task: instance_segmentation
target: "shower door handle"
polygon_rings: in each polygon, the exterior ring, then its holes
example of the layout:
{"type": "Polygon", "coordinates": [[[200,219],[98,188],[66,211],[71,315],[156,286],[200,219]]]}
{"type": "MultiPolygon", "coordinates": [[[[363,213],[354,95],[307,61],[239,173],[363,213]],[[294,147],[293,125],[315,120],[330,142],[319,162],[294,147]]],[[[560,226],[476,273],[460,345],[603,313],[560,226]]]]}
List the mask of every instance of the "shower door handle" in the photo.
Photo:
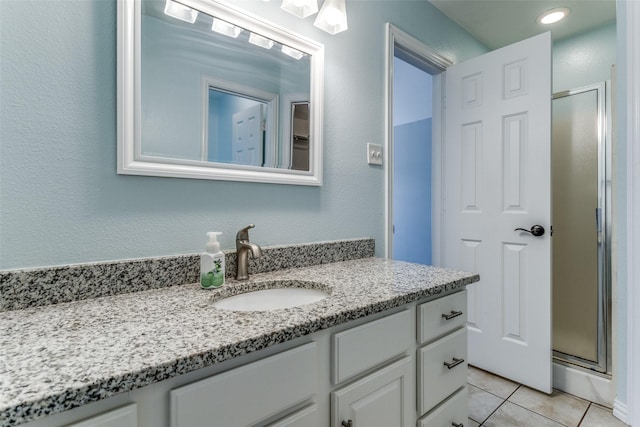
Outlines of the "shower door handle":
{"type": "Polygon", "coordinates": [[[543,236],[545,234],[545,230],[543,226],[539,225],[533,225],[530,230],[529,230],[522,228],[517,228],[513,231],[522,231],[527,232],[537,237],[543,236]]]}

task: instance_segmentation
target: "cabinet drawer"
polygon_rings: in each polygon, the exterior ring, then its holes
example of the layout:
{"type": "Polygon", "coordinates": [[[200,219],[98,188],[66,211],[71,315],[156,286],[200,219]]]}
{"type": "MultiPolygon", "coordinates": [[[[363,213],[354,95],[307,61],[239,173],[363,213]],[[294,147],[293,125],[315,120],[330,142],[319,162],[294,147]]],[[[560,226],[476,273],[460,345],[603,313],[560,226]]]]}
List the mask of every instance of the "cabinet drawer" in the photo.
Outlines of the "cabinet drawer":
{"type": "Polygon", "coordinates": [[[418,427],[451,427],[455,425],[465,425],[468,421],[468,407],[467,388],[465,387],[457,392],[446,401],[432,412],[420,420],[418,420],[418,427]]]}
{"type": "Polygon", "coordinates": [[[268,425],[268,427],[318,427],[318,410],[316,404],[312,404],[274,423],[268,425]]]}
{"type": "Polygon", "coordinates": [[[467,345],[466,328],[462,328],[418,350],[418,391],[419,415],[424,414],[465,384],[467,375],[467,345]]]}
{"type": "Polygon", "coordinates": [[[332,336],[333,352],[333,373],[332,377],[334,385],[378,365],[406,351],[411,343],[411,327],[410,312],[406,310],[336,334],[332,336]]]}
{"type": "Polygon", "coordinates": [[[173,390],[170,393],[171,427],[201,427],[214,425],[227,426],[247,426],[268,418],[294,405],[310,399],[315,392],[317,375],[317,353],[315,342],[304,345],[173,390]]]}
{"type": "Polygon", "coordinates": [[[83,421],[68,425],[67,427],[137,427],[137,404],[131,404],[126,406],[92,417],[83,421]]]}
{"type": "Polygon", "coordinates": [[[425,343],[465,325],[467,318],[466,312],[467,308],[466,291],[463,291],[422,304],[418,308],[418,317],[417,338],[419,343],[425,343]]]}

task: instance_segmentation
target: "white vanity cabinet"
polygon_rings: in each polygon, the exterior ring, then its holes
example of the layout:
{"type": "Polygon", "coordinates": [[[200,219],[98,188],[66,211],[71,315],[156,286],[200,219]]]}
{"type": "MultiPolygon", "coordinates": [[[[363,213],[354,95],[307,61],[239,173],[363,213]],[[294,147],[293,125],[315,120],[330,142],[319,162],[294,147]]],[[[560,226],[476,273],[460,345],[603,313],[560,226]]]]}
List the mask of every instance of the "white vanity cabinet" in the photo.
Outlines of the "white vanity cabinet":
{"type": "Polygon", "coordinates": [[[418,306],[418,326],[417,341],[420,346],[417,351],[417,396],[418,416],[424,418],[418,419],[418,426],[425,427],[464,425],[467,419],[467,400],[466,393],[467,363],[466,290],[418,306]]]}
{"type": "Polygon", "coordinates": [[[466,292],[462,291],[425,302],[421,301],[365,317],[162,381],[71,410],[30,422],[24,427],[211,427],[410,427],[449,427],[467,422],[466,365],[466,292]]]}

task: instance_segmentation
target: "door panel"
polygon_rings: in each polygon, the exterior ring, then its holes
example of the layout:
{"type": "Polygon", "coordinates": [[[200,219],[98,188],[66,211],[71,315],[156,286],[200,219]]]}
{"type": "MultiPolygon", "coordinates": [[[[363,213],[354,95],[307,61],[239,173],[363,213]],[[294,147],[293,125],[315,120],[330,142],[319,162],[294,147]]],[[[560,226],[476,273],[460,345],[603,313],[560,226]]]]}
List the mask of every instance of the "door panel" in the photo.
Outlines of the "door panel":
{"type": "Polygon", "coordinates": [[[262,123],[263,123],[263,105],[259,103],[255,105],[232,115],[233,125],[232,130],[233,146],[232,159],[233,163],[238,164],[257,166],[262,166],[263,160],[264,143],[262,123]]]}
{"type": "Polygon", "coordinates": [[[550,236],[551,200],[550,171],[551,43],[550,34],[546,33],[450,67],[446,73],[446,98],[443,191],[443,266],[480,272],[481,281],[469,287],[469,360],[471,364],[546,392],[551,392],[551,243],[550,236]],[[533,224],[541,224],[548,232],[537,238],[530,233],[513,230],[520,228],[530,229],[533,224]]]}

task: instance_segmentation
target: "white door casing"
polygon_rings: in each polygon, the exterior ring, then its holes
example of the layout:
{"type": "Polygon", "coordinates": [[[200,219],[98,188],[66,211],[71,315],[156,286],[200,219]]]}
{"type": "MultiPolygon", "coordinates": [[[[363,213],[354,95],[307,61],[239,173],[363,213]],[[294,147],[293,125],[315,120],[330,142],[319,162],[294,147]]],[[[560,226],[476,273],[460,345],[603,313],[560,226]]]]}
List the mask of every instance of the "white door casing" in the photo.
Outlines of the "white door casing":
{"type": "Polygon", "coordinates": [[[443,149],[443,206],[442,265],[480,273],[481,281],[468,288],[469,363],[545,392],[551,393],[551,198],[550,143],[551,127],[551,33],[545,33],[455,65],[446,70],[445,142],[443,149]],[[527,232],[515,232],[516,228],[530,229],[534,224],[542,225],[547,232],[538,238],[527,232]]]}

